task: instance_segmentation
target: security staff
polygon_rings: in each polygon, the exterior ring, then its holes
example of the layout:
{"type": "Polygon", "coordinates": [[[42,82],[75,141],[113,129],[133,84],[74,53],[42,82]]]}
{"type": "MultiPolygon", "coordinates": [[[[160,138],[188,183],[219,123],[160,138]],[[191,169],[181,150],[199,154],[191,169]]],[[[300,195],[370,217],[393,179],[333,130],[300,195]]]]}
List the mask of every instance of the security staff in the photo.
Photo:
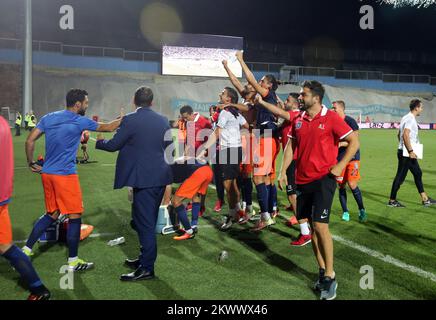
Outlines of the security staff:
{"type": "Polygon", "coordinates": [[[22,114],[21,116],[20,112],[17,112],[15,124],[16,131],[15,136],[19,136],[21,135],[20,131],[22,122],[22,114]]]}
{"type": "Polygon", "coordinates": [[[37,121],[36,117],[33,113],[32,111],[31,114],[29,116],[28,127],[29,131],[32,131],[36,126],[37,121]]]}

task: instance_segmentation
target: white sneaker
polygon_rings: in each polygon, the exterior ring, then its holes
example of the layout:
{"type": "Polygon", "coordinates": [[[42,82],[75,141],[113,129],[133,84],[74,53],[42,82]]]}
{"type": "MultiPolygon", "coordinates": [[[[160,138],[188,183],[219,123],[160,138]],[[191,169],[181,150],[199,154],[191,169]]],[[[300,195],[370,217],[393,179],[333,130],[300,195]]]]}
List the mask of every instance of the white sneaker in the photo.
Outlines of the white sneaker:
{"type": "Polygon", "coordinates": [[[232,225],[233,224],[232,219],[229,215],[226,219],[226,221],[221,225],[220,230],[228,230],[232,225]]]}

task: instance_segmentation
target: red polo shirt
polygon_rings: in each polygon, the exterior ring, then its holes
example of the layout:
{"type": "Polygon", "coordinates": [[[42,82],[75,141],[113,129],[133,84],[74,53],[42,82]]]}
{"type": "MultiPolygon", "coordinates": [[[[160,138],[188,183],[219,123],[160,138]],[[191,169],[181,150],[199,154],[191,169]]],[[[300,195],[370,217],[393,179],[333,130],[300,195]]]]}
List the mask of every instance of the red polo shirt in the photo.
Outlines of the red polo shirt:
{"type": "Polygon", "coordinates": [[[334,112],[323,106],[321,111],[311,120],[305,111],[294,119],[291,130],[288,137],[296,139],[296,144],[298,151],[298,159],[296,169],[296,184],[306,184],[317,180],[327,175],[332,167],[337,164],[338,145],[341,140],[354,131],[334,112]]]}
{"type": "Polygon", "coordinates": [[[200,134],[198,133],[204,129],[212,129],[211,122],[207,118],[203,116],[198,113],[194,113],[195,117],[194,121],[187,121],[187,142],[190,143],[194,142],[195,151],[197,151],[200,146],[207,141],[207,139],[211,132],[200,134]]]}
{"type": "Polygon", "coordinates": [[[282,130],[282,136],[281,138],[283,150],[285,148],[288,141],[288,136],[291,130],[293,121],[300,113],[300,111],[298,110],[289,110],[291,111],[286,111],[288,112],[290,116],[290,121],[286,120],[283,125],[282,130]]]}
{"type": "Polygon", "coordinates": [[[8,122],[0,115],[0,206],[1,206],[9,202],[12,194],[13,184],[14,167],[13,154],[13,149],[11,131],[8,122]]]}

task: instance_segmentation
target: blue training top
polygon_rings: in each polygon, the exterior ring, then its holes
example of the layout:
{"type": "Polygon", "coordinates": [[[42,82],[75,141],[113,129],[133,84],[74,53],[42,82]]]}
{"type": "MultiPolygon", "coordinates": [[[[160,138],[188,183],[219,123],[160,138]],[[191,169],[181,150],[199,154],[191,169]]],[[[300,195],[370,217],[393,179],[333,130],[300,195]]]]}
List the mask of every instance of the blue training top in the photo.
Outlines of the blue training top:
{"type": "Polygon", "coordinates": [[[81,135],[84,130],[97,131],[98,123],[90,119],[67,110],[64,110],[50,113],[41,118],[37,126],[38,129],[45,133],[45,159],[42,173],[61,175],[68,175],[76,173],[76,163],[75,161],[78,148],[80,143],[81,135]]]}

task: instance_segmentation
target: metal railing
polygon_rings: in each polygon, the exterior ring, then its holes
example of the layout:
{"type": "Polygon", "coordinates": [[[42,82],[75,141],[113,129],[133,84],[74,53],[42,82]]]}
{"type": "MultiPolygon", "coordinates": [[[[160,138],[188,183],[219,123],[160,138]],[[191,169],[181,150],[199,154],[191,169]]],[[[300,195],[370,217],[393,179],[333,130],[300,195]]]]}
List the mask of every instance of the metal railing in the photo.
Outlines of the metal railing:
{"type": "MultiPolygon", "coordinates": [[[[291,82],[300,80],[299,77],[312,76],[319,76],[334,77],[338,79],[351,80],[381,80],[385,82],[408,83],[415,83],[436,85],[436,78],[429,75],[399,74],[386,74],[380,71],[341,70],[337,70],[333,68],[319,67],[295,66],[289,66],[284,63],[247,62],[247,64],[252,71],[268,73],[274,73],[281,74],[282,68],[292,68],[294,71],[291,82]]],[[[160,61],[161,52],[155,51],[136,51],[126,50],[122,48],[72,45],[48,41],[41,41],[33,40],[33,51],[56,52],[67,55],[90,56],[100,57],[119,58],[126,60],[145,61],[160,61]]],[[[21,39],[7,38],[0,38],[0,48],[21,50],[23,47],[23,42],[21,39]]],[[[316,56],[319,51],[315,51],[316,56]]]]}

